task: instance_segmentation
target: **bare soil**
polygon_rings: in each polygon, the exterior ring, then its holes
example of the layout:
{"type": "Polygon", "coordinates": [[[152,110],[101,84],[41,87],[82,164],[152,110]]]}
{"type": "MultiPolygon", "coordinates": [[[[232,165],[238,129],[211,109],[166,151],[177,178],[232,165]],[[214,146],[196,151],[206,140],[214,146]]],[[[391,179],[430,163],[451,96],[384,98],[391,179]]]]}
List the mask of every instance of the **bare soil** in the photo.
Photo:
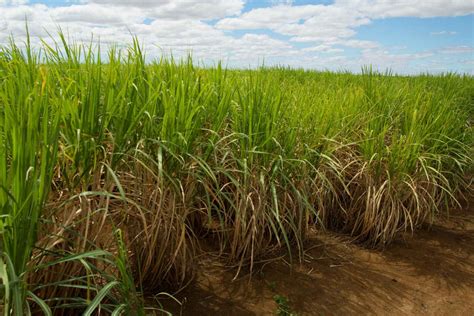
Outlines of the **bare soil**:
{"type": "Polygon", "coordinates": [[[433,225],[423,227],[413,234],[407,234],[383,250],[370,250],[349,242],[347,238],[333,233],[316,233],[309,241],[307,255],[302,263],[287,264],[285,258],[259,265],[258,270],[251,279],[247,276],[233,280],[236,270],[226,268],[210,257],[202,259],[196,279],[187,289],[177,295],[182,305],[166,302],[165,307],[176,315],[276,315],[279,306],[275,301],[276,294],[289,300],[288,306],[294,314],[305,315],[474,315],[474,209],[472,200],[469,206],[451,212],[450,216],[436,221],[433,225]]]}

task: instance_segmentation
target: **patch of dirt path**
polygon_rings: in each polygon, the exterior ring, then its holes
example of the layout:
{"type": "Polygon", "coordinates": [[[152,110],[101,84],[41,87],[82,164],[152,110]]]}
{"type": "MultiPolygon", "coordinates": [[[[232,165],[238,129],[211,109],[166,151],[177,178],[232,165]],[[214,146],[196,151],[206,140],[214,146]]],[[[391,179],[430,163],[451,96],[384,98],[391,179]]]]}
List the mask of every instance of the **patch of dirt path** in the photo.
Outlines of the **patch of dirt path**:
{"type": "Polygon", "coordinates": [[[164,305],[176,315],[275,315],[278,307],[274,299],[275,295],[288,298],[290,310],[299,315],[474,315],[474,213],[472,201],[469,207],[451,212],[450,218],[438,219],[434,225],[424,227],[412,235],[408,235],[392,244],[383,251],[366,249],[350,243],[342,237],[328,233],[315,235],[310,241],[305,261],[300,264],[293,264],[291,268],[283,259],[260,265],[258,272],[250,280],[247,276],[233,281],[235,270],[227,269],[219,265],[216,261],[209,258],[201,261],[196,281],[177,297],[184,303],[180,305],[169,303],[164,305]]]}

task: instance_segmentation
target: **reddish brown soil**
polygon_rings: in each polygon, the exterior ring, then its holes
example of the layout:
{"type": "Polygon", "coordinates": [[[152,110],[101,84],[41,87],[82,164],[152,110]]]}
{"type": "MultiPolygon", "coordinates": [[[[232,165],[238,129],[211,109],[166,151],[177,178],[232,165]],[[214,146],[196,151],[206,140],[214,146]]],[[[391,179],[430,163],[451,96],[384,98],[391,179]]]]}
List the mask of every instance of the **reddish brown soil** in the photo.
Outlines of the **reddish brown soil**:
{"type": "Polygon", "coordinates": [[[474,210],[470,202],[470,208],[453,211],[449,218],[440,219],[434,225],[421,228],[413,235],[405,236],[382,251],[366,249],[353,244],[334,234],[320,233],[311,238],[306,260],[300,264],[287,265],[283,259],[262,265],[250,280],[246,277],[232,281],[235,271],[218,265],[217,261],[210,259],[202,260],[195,282],[177,297],[182,301],[182,306],[169,303],[164,305],[176,315],[275,315],[277,310],[274,295],[288,297],[291,310],[298,315],[366,315],[370,314],[385,315],[474,315],[474,210]]]}

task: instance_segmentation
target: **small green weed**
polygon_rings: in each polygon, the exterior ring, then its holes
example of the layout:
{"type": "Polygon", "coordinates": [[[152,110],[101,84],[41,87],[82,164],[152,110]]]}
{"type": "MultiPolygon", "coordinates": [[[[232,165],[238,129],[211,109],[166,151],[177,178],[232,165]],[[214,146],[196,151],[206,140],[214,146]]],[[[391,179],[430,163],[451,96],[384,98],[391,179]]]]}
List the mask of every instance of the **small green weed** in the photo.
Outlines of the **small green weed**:
{"type": "Polygon", "coordinates": [[[275,295],[273,298],[277,305],[278,305],[277,308],[276,315],[281,316],[297,316],[297,314],[291,310],[290,306],[289,305],[289,299],[285,296],[279,295],[275,295]]]}

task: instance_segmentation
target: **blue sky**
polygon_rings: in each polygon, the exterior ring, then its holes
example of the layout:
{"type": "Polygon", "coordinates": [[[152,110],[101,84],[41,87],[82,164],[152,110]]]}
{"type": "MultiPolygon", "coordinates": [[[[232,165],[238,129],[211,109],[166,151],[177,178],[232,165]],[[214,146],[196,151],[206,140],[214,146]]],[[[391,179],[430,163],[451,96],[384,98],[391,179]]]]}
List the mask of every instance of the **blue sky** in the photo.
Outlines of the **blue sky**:
{"type": "Polygon", "coordinates": [[[359,71],[362,66],[370,64],[381,70],[389,68],[399,73],[414,74],[422,72],[436,73],[449,71],[474,74],[474,2],[467,0],[428,0],[424,1],[390,0],[212,0],[205,1],[189,0],[68,0],[0,0],[0,43],[6,42],[12,33],[20,41],[24,35],[24,19],[26,15],[35,42],[40,46],[40,38],[53,41],[49,34],[54,34],[59,24],[75,40],[90,40],[92,34],[104,45],[115,43],[126,46],[130,41],[130,32],[138,36],[146,47],[150,59],[171,52],[177,57],[191,51],[197,59],[205,63],[212,63],[222,60],[230,66],[242,67],[257,66],[264,60],[266,65],[281,64],[305,68],[359,71]]]}

